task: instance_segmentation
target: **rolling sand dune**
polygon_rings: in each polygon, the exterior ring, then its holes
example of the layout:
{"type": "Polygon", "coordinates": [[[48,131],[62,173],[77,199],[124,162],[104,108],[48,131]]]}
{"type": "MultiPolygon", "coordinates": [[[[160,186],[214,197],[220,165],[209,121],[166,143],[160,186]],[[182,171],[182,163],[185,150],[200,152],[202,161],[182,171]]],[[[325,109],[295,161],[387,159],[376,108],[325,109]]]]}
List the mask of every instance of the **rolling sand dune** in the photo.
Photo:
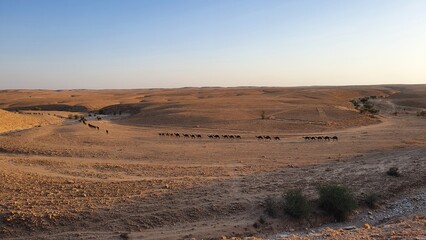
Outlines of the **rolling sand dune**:
{"type": "MultiPolygon", "coordinates": [[[[43,126],[0,136],[0,239],[212,239],[254,236],[258,238],[281,239],[277,233],[294,231],[315,240],[315,236],[299,232],[306,228],[316,229],[322,226],[333,228],[329,218],[318,213],[307,221],[296,221],[290,217],[275,219],[265,216],[264,200],[268,196],[280,197],[287,189],[302,188],[310,200],[317,197],[315,189],[318,184],[333,182],[350,186],[359,200],[372,190],[381,195],[380,207],[371,214],[363,206],[345,224],[361,227],[366,223],[376,226],[408,217],[413,214],[426,215],[424,191],[426,184],[426,119],[415,115],[421,108],[417,103],[408,107],[400,105],[398,94],[417,102],[424,98],[419,87],[368,86],[364,87],[260,88],[198,88],[141,90],[5,91],[0,92],[1,107],[8,109],[30,109],[39,114],[27,115],[1,111],[0,120],[10,131],[39,124],[43,126]],[[51,110],[76,110],[102,111],[101,120],[87,114],[87,123],[98,127],[92,128],[76,120],[65,120],[53,117],[51,110]],[[376,116],[361,115],[348,100],[365,96],[385,96],[372,101],[380,111],[376,116]],[[303,136],[338,136],[338,141],[304,141],[303,136]],[[386,175],[387,168],[397,166],[401,172],[401,177],[393,178],[386,175]],[[281,140],[257,140],[256,135],[278,136],[281,140]],[[158,133],[179,133],[180,137],[163,136],[158,133]],[[240,135],[240,139],[224,138],[223,135],[240,135]],[[262,215],[267,223],[254,225],[262,215]],[[184,138],[182,134],[194,134],[202,137],[184,138]],[[208,138],[212,134],[217,134],[220,138],[208,138]],[[415,98],[409,94],[416,90],[415,98]]],[[[321,237],[326,239],[333,231],[327,230],[321,237]]],[[[423,225],[423,218],[412,226],[423,225]]],[[[342,239],[353,235],[341,233],[342,239]]],[[[370,229],[357,228],[360,233],[370,229]]]]}

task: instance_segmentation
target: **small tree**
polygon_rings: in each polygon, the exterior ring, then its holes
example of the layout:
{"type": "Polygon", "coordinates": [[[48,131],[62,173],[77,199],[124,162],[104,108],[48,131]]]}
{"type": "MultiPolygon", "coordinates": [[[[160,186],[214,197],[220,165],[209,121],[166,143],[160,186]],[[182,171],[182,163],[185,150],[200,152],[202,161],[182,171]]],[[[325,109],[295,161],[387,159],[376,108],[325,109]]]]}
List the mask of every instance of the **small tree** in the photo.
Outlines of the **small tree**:
{"type": "Polygon", "coordinates": [[[365,198],[365,200],[364,201],[367,206],[372,209],[373,208],[377,207],[377,202],[379,199],[379,195],[375,193],[369,193],[365,198]]]}
{"type": "Polygon", "coordinates": [[[328,213],[334,216],[337,221],[342,221],[346,220],[348,216],[353,210],[357,208],[357,204],[354,196],[351,190],[345,186],[335,185],[326,185],[318,187],[319,197],[320,195],[319,202],[319,206],[328,213]]]}
{"type": "Polygon", "coordinates": [[[275,200],[271,197],[270,196],[266,198],[265,203],[265,211],[270,217],[275,218],[277,217],[277,204],[275,200]]]}
{"type": "Polygon", "coordinates": [[[295,189],[297,190],[291,190],[286,193],[284,197],[284,212],[296,218],[302,218],[308,216],[311,210],[308,201],[300,189],[295,189]]]}

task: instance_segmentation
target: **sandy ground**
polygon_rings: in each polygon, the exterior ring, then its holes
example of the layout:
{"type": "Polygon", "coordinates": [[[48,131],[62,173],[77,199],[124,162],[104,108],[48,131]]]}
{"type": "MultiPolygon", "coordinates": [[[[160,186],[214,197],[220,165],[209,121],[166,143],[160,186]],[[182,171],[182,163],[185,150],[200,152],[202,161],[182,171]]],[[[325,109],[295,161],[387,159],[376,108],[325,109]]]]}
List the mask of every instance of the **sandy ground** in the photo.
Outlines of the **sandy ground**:
{"type": "MultiPolygon", "coordinates": [[[[311,93],[316,89],[297,89],[297,94],[288,89],[273,89],[253,105],[261,110],[260,102],[268,106],[269,116],[276,116],[262,121],[257,114],[242,114],[252,106],[243,100],[236,105],[235,95],[256,94],[266,89],[214,89],[206,93],[221,98],[231,94],[233,100],[221,110],[222,105],[210,108],[210,112],[198,108],[197,101],[179,100],[185,93],[174,97],[180,106],[178,112],[170,112],[168,101],[153,103],[154,108],[143,109],[128,116],[124,108],[122,117],[114,120],[91,120],[87,123],[99,126],[99,131],[74,120],[66,121],[0,136],[0,237],[15,239],[118,239],[126,237],[138,239],[217,239],[223,236],[255,236],[264,238],[293,229],[316,228],[331,220],[319,216],[300,223],[291,219],[267,219],[267,224],[257,228],[252,225],[264,214],[263,201],[268,196],[279,196],[288,189],[302,188],[312,199],[316,197],[315,188],[318,184],[333,182],[349,185],[359,198],[374,190],[382,195],[383,206],[426,186],[426,120],[415,116],[418,105],[407,108],[396,104],[389,98],[374,100],[382,114],[374,119],[354,112],[347,100],[357,96],[379,94],[391,96],[398,91],[388,87],[353,88],[317,89],[322,95],[313,101],[303,95],[307,91],[311,93]],[[280,99],[291,94],[300,111],[294,111],[288,100],[277,108],[270,99],[276,96],[280,99]],[[340,141],[320,142],[305,142],[302,136],[338,136],[340,141]],[[390,166],[398,166],[402,174],[401,178],[389,178],[385,173],[390,166]],[[159,133],[200,134],[202,138],[192,138],[159,136],[159,133]],[[210,134],[225,135],[240,135],[242,139],[209,139],[210,134]],[[255,135],[279,136],[281,140],[256,140],[255,135]],[[192,112],[196,120],[185,120],[183,112],[192,112]],[[402,113],[394,116],[395,109],[402,113]],[[147,112],[157,117],[157,122],[147,112]],[[222,121],[224,112],[227,121],[222,121]],[[331,95],[339,97],[329,100],[331,95]],[[184,101],[188,106],[182,107],[184,101]]],[[[175,90],[147,90],[156,92],[151,98],[167,97],[181,91],[200,92],[193,89],[175,90]]],[[[93,106],[107,107],[109,99],[98,103],[92,98],[93,106]]],[[[351,219],[360,225],[359,217],[365,215],[365,208],[351,219]]],[[[47,93],[43,91],[33,91],[32,97],[47,93]]],[[[130,104],[129,96],[125,95],[122,104],[130,104]]],[[[13,95],[14,90],[6,93],[13,95]]]]}
{"type": "Polygon", "coordinates": [[[12,131],[17,131],[31,128],[36,127],[40,127],[51,124],[57,124],[63,121],[59,118],[49,115],[47,116],[43,116],[39,113],[33,114],[29,112],[23,113],[14,113],[2,110],[0,110],[0,134],[12,131]]]}

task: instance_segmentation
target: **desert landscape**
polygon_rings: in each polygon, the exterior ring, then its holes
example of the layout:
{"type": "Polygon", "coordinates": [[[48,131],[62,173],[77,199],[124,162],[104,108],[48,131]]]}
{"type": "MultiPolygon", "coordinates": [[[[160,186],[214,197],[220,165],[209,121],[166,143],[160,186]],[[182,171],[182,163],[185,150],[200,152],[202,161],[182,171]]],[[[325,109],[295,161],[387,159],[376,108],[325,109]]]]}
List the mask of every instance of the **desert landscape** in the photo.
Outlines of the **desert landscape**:
{"type": "Polygon", "coordinates": [[[0,207],[0,239],[351,239],[355,238],[376,239],[422,239],[426,237],[426,116],[426,85],[379,85],[374,86],[316,87],[275,88],[271,87],[199,88],[112,90],[0,90],[0,207]],[[278,217],[268,216],[266,198],[278,199],[289,190],[299,188],[314,205],[318,196],[316,189],[319,185],[332,183],[347,186],[360,204],[345,222],[337,222],[317,208],[306,219],[296,219],[280,212],[278,217]],[[375,208],[371,209],[361,203],[370,192],[379,195],[375,208]],[[399,171],[400,177],[388,176],[386,172],[393,167],[399,171]]]}

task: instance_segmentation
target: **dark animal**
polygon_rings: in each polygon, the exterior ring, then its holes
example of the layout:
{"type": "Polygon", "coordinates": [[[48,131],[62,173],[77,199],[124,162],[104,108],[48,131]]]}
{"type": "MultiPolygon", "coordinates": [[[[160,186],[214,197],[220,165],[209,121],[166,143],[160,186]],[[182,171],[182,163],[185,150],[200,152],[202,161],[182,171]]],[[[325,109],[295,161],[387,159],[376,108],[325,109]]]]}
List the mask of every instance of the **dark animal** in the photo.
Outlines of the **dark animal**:
{"type": "Polygon", "coordinates": [[[202,138],[202,136],[198,134],[197,137],[198,138],[202,138]]]}
{"type": "Polygon", "coordinates": [[[192,138],[196,138],[196,136],[192,134],[191,137],[192,138]]]}
{"type": "Polygon", "coordinates": [[[271,137],[269,136],[265,136],[263,137],[267,140],[271,140],[271,137]]]}
{"type": "Polygon", "coordinates": [[[109,134],[109,132],[110,131],[106,130],[106,134],[109,134]]]}
{"type": "Polygon", "coordinates": [[[189,138],[189,135],[187,134],[182,135],[186,138],[189,138]]]}
{"type": "Polygon", "coordinates": [[[316,140],[316,137],[310,137],[311,140],[314,141],[316,140]]]}
{"type": "Polygon", "coordinates": [[[99,132],[100,129],[97,125],[96,127],[99,132]]]}
{"type": "Polygon", "coordinates": [[[208,138],[213,138],[215,136],[211,135],[208,135],[208,138]]]}
{"type": "Polygon", "coordinates": [[[177,137],[180,137],[180,134],[179,133],[175,133],[176,138],[177,137]]]}
{"type": "Polygon", "coordinates": [[[325,136],[324,139],[326,141],[330,141],[330,137],[329,136],[325,136]]]}
{"type": "Polygon", "coordinates": [[[220,136],[218,135],[214,135],[214,138],[220,139],[220,136]]]}
{"type": "Polygon", "coordinates": [[[280,140],[280,137],[277,136],[273,138],[276,140],[280,140]]]}
{"type": "Polygon", "coordinates": [[[255,137],[259,140],[262,140],[264,138],[261,136],[257,136],[255,137]]]}
{"type": "Polygon", "coordinates": [[[318,141],[322,141],[323,139],[323,137],[319,136],[317,138],[318,141]]]}
{"type": "Polygon", "coordinates": [[[309,141],[311,138],[307,136],[303,137],[305,141],[309,141]]]}
{"type": "Polygon", "coordinates": [[[237,138],[235,139],[241,139],[241,136],[239,135],[234,136],[237,138]]]}
{"type": "Polygon", "coordinates": [[[333,136],[332,139],[334,141],[338,141],[338,137],[337,136],[333,136]]]}
{"type": "Polygon", "coordinates": [[[223,138],[228,138],[228,135],[222,135],[223,138]]]}

